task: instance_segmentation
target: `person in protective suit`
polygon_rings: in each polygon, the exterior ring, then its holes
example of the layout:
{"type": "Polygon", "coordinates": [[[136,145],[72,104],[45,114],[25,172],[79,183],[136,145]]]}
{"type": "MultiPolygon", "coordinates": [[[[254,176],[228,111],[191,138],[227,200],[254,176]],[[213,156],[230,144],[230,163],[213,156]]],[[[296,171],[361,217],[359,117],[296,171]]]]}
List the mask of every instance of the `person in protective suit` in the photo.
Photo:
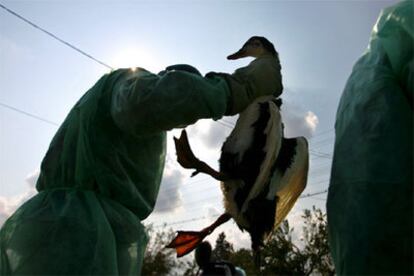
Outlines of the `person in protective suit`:
{"type": "Polygon", "coordinates": [[[382,11],[372,33],[368,49],[355,65],[346,85],[338,108],[335,128],[336,137],[327,206],[329,241],[337,275],[360,275],[364,274],[385,275],[413,275],[413,121],[414,61],[413,50],[414,46],[413,1],[404,1],[382,11]]]}
{"type": "Polygon", "coordinates": [[[249,66],[237,70],[234,74],[210,73],[203,77],[194,67],[187,65],[171,66],[159,74],[154,74],[142,68],[117,70],[105,75],[90,89],[84,94],[71,110],[55,135],[42,162],[40,175],[36,186],[38,193],[19,208],[5,223],[0,232],[0,275],[32,274],[54,275],[58,274],[119,275],[140,275],[144,253],[148,239],[141,221],[152,212],[157,198],[166,157],[166,132],[171,129],[184,127],[204,118],[220,119],[223,115],[233,115],[240,112],[257,97],[265,95],[280,95],[282,91],[280,65],[277,56],[266,55],[255,59],[249,66]]]}

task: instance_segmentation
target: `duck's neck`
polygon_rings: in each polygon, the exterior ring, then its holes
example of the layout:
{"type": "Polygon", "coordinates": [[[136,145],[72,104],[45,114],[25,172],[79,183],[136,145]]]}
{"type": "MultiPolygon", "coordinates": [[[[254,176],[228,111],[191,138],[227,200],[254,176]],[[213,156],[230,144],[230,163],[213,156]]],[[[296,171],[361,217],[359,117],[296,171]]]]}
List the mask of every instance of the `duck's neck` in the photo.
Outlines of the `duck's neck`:
{"type": "Polygon", "coordinates": [[[261,54],[255,57],[256,59],[261,58],[270,58],[274,57],[274,55],[270,53],[266,52],[266,53],[261,54]]]}

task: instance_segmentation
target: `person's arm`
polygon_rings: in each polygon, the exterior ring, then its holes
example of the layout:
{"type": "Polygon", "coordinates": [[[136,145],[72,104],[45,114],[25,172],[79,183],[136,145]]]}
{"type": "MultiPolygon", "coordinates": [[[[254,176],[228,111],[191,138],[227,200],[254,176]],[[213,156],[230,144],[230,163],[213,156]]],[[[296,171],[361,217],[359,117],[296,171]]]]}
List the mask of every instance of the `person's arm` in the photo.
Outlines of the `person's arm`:
{"type": "Polygon", "coordinates": [[[247,66],[236,70],[233,74],[222,74],[222,77],[225,78],[229,85],[231,92],[231,105],[228,109],[226,115],[233,115],[242,112],[256,97],[271,95],[277,97],[281,94],[283,89],[280,65],[275,57],[269,56],[257,58],[247,66]]]}
{"type": "Polygon", "coordinates": [[[138,69],[136,72],[132,72],[127,76],[119,80],[113,91],[111,111],[112,116],[116,124],[123,130],[134,135],[142,135],[153,134],[158,132],[186,126],[194,123],[198,120],[204,118],[209,118],[218,119],[222,117],[226,110],[229,99],[230,91],[226,82],[223,78],[216,76],[203,77],[190,73],[182,71],[170,71],[161,76],[151,73],[147,71],[138,69]]]}

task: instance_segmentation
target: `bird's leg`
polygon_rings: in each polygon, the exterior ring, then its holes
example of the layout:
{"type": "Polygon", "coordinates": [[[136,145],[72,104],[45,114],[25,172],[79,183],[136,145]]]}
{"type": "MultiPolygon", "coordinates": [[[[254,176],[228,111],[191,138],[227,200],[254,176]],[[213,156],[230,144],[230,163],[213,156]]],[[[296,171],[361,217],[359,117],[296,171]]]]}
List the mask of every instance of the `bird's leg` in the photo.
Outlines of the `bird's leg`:
{"type": "Polygon", "coordinates": [[[176,237],[165,247],[176,249],[177,257],[181,257],[189,253],[193,250],[202,242],[205,237],[213,232],[217,227],[226,222],[232,217],[228,213],[224,213],[211,225],[198,232],[194,231],[178,231],[176,237]]]}
{"type": "Polygon", "coordinates": [[[231,179],[225,174],[217,171],[210,167],[209,165],[195,157],[194,153],[193,153],[189,144],[187,134],[185,130],[182,130],[181,135],[179,138],[174,137],[174,139],[178,163],[183,167],[189,169],[195,169],[195,172],[192,173],[192,177],[199,173],[203,173],[207,174],[220,181],[225,181],[231,179]]]}
{"type": "Polygon", "coordinates": [[[231,219],[231,215],[227,213],[225,213],[221,215],[214,223],[207,227],[202,230],[202,231],[206,231],[209,235],[210,234],[219,226],[223,224],[229,220],[231,219]]]}

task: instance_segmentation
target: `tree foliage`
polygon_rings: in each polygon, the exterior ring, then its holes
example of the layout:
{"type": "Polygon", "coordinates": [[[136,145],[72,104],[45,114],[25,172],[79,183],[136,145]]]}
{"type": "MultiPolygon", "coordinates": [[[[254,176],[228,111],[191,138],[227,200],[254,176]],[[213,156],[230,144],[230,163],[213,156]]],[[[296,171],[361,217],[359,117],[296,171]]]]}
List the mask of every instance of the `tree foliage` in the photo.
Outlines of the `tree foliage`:
{"type": "MultiPolygon", "coordinates": [[[[244,269],[248,275],[334,275],[334,269],[333,262],[330,256],[327,234],[327,224],[326,215],[319,209],[313,207],[312,210],[305,210],[302,216],[303,226],[301,239],[293,241],[293,234],[294,230],[286,220],[274,231],[267,241],[261,253],[261,263],[260,267],[256,267],[253,261],[253,253],[251,249],[242,248],[235,251],[233,244],[227,241],[224,233],[220,233],[215,243],[213,251],[213,256],[215,260],[226,260],[244,269]]],[[[144,261],[143,275],[172,275],[176,274],[189,276],[197,275],[198,268],[194,261],[182,261],[176,259],[174,251],[165,249],[164,248],[174,235],[174,231],[169,231],[159,232],[155,235],[151,234],[151,238],[144,261]]]]}
{"type": "Polygon", "coordinates": [[[169,275],[180,275],[184,274],[180,272],[180,268],[188,266],[189,268],[191,265],[184,261],[177,259],[174,251],[165,247],[174,237],[175,233],[172,229],[166,230],[165,228],[158,231],[156,231],[150,224],[147,228],[149,239],[148,245],[144,257],[142,275],[152,275],[156,276],[169,275]]]}
{"type": "Polygon", "coordinates": [[[215,246],[213,250],[213,257],[217,260],[229,260],[230,258],[234,253],[233,245],[229,242],[226,239],[224,232],[221,232],[218,237],[216,241],[215,246]]]}

